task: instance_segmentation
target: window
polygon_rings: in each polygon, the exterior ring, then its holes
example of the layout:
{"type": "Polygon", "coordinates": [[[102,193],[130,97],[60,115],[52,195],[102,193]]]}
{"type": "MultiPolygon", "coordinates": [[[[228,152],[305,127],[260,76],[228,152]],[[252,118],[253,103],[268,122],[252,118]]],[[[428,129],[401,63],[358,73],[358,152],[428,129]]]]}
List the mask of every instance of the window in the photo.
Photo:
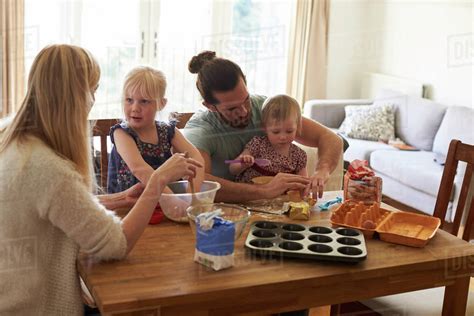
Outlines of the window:
{"type": "Polygon", "coordinates": [[[195,77],[186,68],[191,57],[203,50],[215,50],[218,55],[232,60],[239,64],[246,75],[250,92],[268,95],[285,92],[289,27],[294,1],[288,0],[273,1],[257,0],[202,0],[198,1],[172,0],[103,0],[99,1],[89,0],[25,0],[25,64],[27,73],[34,57],[45,45],[56,43],[68,43],[85,47],[97,58],[102,70],[100,85],[96,95],[96,103],[91,112],[91,118],[110,118],[121,117],[121,92],[124,76],[133,67],[142,64],[150,65],[163,71],[167,77],[168,83],[167,96],[168,100],[167,111],[196,111],[201,103],[201,98],[195,86],[195,77]]]}

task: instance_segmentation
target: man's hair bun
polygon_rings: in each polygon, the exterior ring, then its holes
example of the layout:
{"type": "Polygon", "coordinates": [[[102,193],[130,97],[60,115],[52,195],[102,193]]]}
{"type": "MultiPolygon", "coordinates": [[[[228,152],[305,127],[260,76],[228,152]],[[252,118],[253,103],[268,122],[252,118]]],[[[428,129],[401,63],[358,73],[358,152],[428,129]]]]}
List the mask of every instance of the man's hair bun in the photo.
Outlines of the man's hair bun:
{"type": "Polygon", "coordinates": [[[216,53],[213,51],[204,51],[195,56],[194,55],[189,63],[188,68],[188,69],[191,73],[195,74],[199,72],[204,65],[205,64],[210,61],[216,58],[216,53]]]}

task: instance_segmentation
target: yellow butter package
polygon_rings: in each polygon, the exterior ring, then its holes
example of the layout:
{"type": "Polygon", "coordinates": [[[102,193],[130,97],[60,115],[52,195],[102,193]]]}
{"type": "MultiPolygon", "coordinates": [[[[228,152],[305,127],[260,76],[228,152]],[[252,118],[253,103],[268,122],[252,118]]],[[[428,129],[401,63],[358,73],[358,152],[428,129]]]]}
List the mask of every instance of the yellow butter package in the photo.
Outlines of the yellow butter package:
{"type": "Polygon", "coordinates": [[[289,202],[289,216],[291,219],[304,220],[309,220],[310,216],[310,207],[308,203],[303,201],[301,202],[289,202]]]}

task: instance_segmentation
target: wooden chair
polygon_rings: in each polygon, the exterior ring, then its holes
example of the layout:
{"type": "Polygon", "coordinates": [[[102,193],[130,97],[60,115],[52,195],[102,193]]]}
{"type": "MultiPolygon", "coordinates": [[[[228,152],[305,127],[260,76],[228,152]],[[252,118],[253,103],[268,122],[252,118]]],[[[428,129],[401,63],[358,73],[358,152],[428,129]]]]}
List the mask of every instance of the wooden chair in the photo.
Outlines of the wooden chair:
{"type": "Polygon", "coordinates": [[[93,128],[92,137],[100,137],[100,185],[106,192],[107,186],[108,161],[107,138],[109,136],[110,128],[121,121],[118,119],[99,119],[101,120],[96,120],[93,128]]]}
{"type": "MultiPolygon", "coordinates": [[[[101,120],[96,120],[93,129],[93,136],[100,137],[100,185],[106,192],[107,188],[108,164],[108,160],[107,137],[109,136],[110,128],[121,121],[118,119],[99,119],[101,120]]],[[[187,122],[192,116],[195,112],[171,112],[169,119],[177,121],[177,129],[183,129],[187,122]]]]}
{"type": "MultiPolygon", "coordinates": [[[[433,216],[440,218],[442,222],[442,228],[446,227],[445,218],[449,202],[453,192],[453,185],[459,162],[463,162],[467,163],[458,203],[452,228],[449,233],[458,236],[461,225],[461,220],[463,216],[472,178],[474,166],[474,146],[463,143],[458,140],[452,140],[450,144],[441,182],[439,188],[438,195],[433,216]]],[[[474,218],[474,195],[471,200],[462,238],[467,241],[469,241],[474,218]]]]}
{"type": "MultiPolygon", "coordinates": [[[[462,217],[466,218],[465,225],[462,235],[463,240],[469,241],[474,219],[474,190],[471,186],[474,181],[472,178],[474,166],[474,146],[463,143],[458,140],[452,140],[450,144],[448,153],[442,177],[439,188],[437,199],[433,216],[440,218],[443,229],[447,227],[445,220],[446,215],[453,189],[455,177],[458,170],[459,162],[466,162],[466,167],[462,184],[460,190],[460,195],[453,223],[452,228],[447,231],[456,236],[459,236],[462,217]],[[470,204],[466,206],[466,201],[472,193],[470,204]],[[468,214],[464,213],[468,208],[468,214]]],[[[440,315],[441,311],[444,294],[444,287],[430,289],[393,295],[362,301],[362,303],[381,315],[440,315]]],[[[468,298],[466,315],[474,315],[474,292],[469,292],[468,298]]]]}
{"type": "Polygon", "coordinates": [[[177,125],[176,125],[178,129],[183,129],[188,121],[194,114],[194,112],[171,112],[170,115],[169,119],[171,120],[175,120],[177,121],[177,125]]]}

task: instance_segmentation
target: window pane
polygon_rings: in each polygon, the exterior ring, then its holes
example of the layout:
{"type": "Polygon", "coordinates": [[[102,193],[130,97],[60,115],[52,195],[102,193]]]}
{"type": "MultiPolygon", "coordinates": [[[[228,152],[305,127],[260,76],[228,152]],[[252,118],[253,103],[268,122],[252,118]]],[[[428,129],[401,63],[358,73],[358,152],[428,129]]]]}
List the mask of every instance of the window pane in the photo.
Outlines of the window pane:
{"type": "Polygon", "coordinates": [[[166,94],[168,99],[168,104],[165,108],[164,113],[159,117],[167,117],[167,113],[172,111],[185,112],[195,112],[199,107],[200,101],[200,97],[195,84],[196,77],[188,71],[188,66],[189,60],[201,50],[201,39],[203,35],[211,33],[212,21],[210,17],[212,13],[213,0],[189,1],[163,0],[160,3],[158,22],[152,25],[153,31],[158,33],[158,48],[157,57],[152,63],[153,66],[163,71],[167,78],[168,85],[166,94]]]}
{"type": "Polygon", "coordinates": [[[269,95],[280,93],[285,93],[286,88],[288,36],[294,1],[289,0],[271,1],[260,0],[190,1],[162,0],[159,12],[159,49],[158,58],[153,64],[167,75],[169,86],[167,93],[169,101],[166,111],[196,111],[202,102],[195,85],[196,76],[189,73],[187,65],[192,56],[204,50],[215,50],[218,56],[230,59],[239,64],[246,75],[250,93],[269,95]],[[186,5],[186,10],[181,9],[186,5]]]}
{"type": "Polygon", "coordinates": [[[101,68],[101,77],[99,89],[96,93],[96,101],[90,114],[91,118],[121,117],[122,113],[120,104],[122,83],[126,72],[138,64],[139,12],[139,0],[103,0],[99,1],[89,0],[80,1],[60,0],[25,0],[25,64],[25,69],[28,74],[34,57],[46,45],[61,43],[79,45],[89,50],[96,58],[101,68]]]}
{"type": "Polygon", "coordinates": [[[132,68],[140,64],[149,64],[163,71],[167,77],[168,85],[167,93],[168,105],[160,117],[167,117],[167,111],[197,111],[202,101],[195,85],[196,76],[189,73],[187,66],[192,56],[204,50],[215,50],[219,56],[231,59],[240,65],[246,75],[250,93],[269,95],[285,92],[286,83],[288,39],[290,16],[293,11],[294,0],[267,1],[263,0],[157,0],[153,1],[145,0],[25,0],[25,26],[26,72],[28,73],[32,60],[39,50],[48,44],[59,43],[75,44],[87,48],[96,57],[101,67],[102,74],[99,89],[96,94],[96,103],[91,112],[90,118],[121,117],[121,92],[124,76],[132,68]]]}
{"type": "Polygon", "coordinates": [[[96,101],[90,114],[90,118],[113,118],[122,117],[121,96],[123,80],[127,72],[132,68],[137,65],[139,56],[139,0],[88,0],[83,2],[81,17],[81,45],[89,49],[97,59],[101,67],[101,76],[100,85],[96,95],[96,101]]]}
{"type": "Polygon", "coordinates": [[[293,9],[294,1],[235,0],[233,8],[233,23],[231,39],[232,43],[219,48],[221,54],[230,58],[241,66],[247,78],[249,92],[268,95],[286,92],[286,86],[288,48],[288,40],[291,16],[293,9]]]}

